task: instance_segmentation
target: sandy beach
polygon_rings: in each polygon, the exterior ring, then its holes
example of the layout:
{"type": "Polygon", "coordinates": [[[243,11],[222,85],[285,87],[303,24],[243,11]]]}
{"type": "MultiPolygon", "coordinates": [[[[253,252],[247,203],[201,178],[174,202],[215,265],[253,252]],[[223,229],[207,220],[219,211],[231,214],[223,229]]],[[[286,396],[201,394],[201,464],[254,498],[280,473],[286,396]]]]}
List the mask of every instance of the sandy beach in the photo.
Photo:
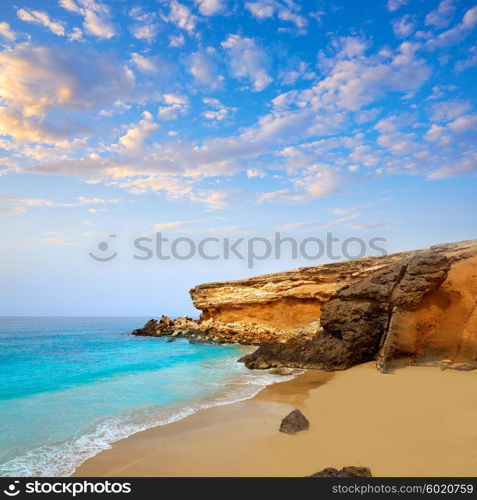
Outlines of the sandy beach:
{"type": "Polygon", "coordinates": [[[116,443],[109,449],[88,460],[76,470],[76,476],[306,476],[328,467],[340,468],[349,465],[370,467],[374,476],[449,476],[477,476],[477,393],[477,371],[464,372],[427,367],[410,367],[398,370],[394,374],[384,375],[377,371],[374,363],[366,363],[342,372],[329,373],[310,369],[293,380],[268,386],[252,399],[220,407],[203,410],[178,422],[144,431],[116,443]],[[294,435],[286,435],[278,431],[281,419],[294,408],[300,408],[310,422],[310,429],[294,435]]]}

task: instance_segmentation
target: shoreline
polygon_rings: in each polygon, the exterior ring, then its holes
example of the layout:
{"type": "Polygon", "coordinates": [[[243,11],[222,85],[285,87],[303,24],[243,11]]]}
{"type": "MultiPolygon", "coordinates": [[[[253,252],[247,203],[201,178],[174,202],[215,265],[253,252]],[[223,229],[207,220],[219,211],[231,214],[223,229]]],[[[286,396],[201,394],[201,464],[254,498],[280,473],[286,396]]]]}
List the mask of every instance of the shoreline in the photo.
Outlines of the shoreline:
{"type": "Polygon", "coordinates": [[[115,443],[110,448],[89,459],[77,468],[72,477],[124,477],[153,476],[162,477],[215,476],[306,476],[328,467],[342,468],[349,465],[370,467],[374,476],[453,477],[477,475],[477,438],[477,395],[475,391],[477,372],[463,372],[418,366],[403,368],[390,375],[379,374],[373,361],[339,372],[309,370],[291,380],[268,385],[251,399],[201,410],[176,422],[142,431],[115,443]],[[291,436],[278,432],[281,419],[294,408],[300,408],[310,422],[310,429],[291,436]]]}

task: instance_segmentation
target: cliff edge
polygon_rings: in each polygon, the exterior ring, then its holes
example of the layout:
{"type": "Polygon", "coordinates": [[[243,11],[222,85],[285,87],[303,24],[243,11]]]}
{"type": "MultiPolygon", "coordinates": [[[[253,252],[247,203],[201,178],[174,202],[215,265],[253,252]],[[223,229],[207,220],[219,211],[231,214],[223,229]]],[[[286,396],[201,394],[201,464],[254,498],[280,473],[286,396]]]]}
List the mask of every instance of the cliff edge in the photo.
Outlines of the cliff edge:
{"type": "Polygon", "coordinates": [[[397,367],[412,364],[437,363],[443,368],[472,369],[477,367],[477,239],[462,242],[437,245],[427,249],[309,267],[236,281],[203,284],[192,289],[190,293],[194,306],[202,312],[198,322],[187,318],[152,320],[134,334],[142,335],[186,335],[201,341],[236,342],[261,346],[254,352],[241,359],[250,368],[262,369],[282,366],[339,370],[375,359],[381,372],[388,372],[397,367]]]}

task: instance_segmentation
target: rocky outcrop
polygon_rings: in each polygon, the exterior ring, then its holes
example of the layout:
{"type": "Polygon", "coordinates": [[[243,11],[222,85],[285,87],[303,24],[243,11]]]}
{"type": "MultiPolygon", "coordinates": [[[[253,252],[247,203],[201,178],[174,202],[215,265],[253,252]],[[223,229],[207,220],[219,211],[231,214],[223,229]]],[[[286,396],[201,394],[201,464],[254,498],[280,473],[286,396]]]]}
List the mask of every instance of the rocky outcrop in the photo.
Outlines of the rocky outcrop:
{"type": "Polygon", "coordinates": [[[160,337],[169,335],[174,336],[190,336],[200,332],[198,322],[188,317],[183,317],[172,319],[164,315],[159,319],[161,320],[151,319],[142,328],[134,330],[131,334],[138,336],[147,336],[160,337]]]}
{"type": "Polygon", "coordinates": [[[338,370],[376,359],[378,368],[383,372],[388,372],[397,366],[448,360],[448,367],[477,367],[477,325],[475,315],[475,305],[477,298],[477,246],[475,242],[466,242],[461,244],[437,246],[427,250],[402,255],[400,260],[364,279],[341,288],[321,309],[320,321],[323,331],[310,340],[296,338],[284,344],[270,344],[262,346],[256,351],[242,359],[249,368],[262,368],[284,366],[338,370]]]}
{"type": "Polygon", "coordinates": [[[134,330],[132,334],[138,336],[147,336],[160,337],[164,336],[179,337],[185,337],[192,340],[204,342],[227,343],[238,343],[248,345],[260,345],[265,342],[273,342],[277,341],[284,342],[289,339],[297,337],[304,338],[313,338],[321,329],[319,321],[315,321],[304,327],[287,330],[280,330],[275,328],[263,326],[254,322],[240,321],[229,323],[222,323],[211,318],[206,320],[194,320],[189,317],[180,317],[173,319],[163,315],[160,320],[150,319],[142,328],[134,330]]]}
{"type": "Polygon", "coordinates": [[[255,352],[242,358],[247,367],[258,369],[282,367],[340,370],[366,361],[375,360],[379,369],[386,373],[402,365],[434,363],[444,368],[472,369],[477,366],[477,240],[433,246],[429,249],[303,268],[287,272],[265,275],[234,282],[211,283],[195,287],[190,292],[194,305],[202,311],[200,319],[180,318],[174,320],[164,317],[159,321],[148,323],[135,334],[171,335],[186,335],[205,341],[236,342],[261,346],[255,352]]]}
{"type": "Polygon", "coordinates": [[[295,409],[282,419],[279,431],[285,433],[290,434],[294,434],[301,431],[309,429],[309,422],[308,420],[299,409],[295,409]]]}
{"type": "Polygon", "coordinates": [[[346,466],[348,467],[344,467],[340,470],[333,468],[327,468],[319,472],[313,474],[308,477],[373,477],[370,469],[366,467],[346,466]]]}

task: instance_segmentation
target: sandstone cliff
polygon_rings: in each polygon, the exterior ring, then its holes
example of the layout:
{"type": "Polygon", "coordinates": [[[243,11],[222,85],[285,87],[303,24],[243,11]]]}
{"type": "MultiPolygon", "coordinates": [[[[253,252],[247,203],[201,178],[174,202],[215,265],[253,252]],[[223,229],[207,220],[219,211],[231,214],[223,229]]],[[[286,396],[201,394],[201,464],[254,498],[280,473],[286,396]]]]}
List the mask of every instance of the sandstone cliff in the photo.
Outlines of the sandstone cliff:
{"type": "Polygon", "coordinates": [[[260,276],[244,280],[200,285],[189,291],[195,307],[202,311],[199,322],[186,318],[153,320],[134,333],[144,335],[183,334],[196,339],[261,345],[259,349],[242,359],[248,367],[260,369],[281,366],[319,368],[327,370],[345,369],[356,364],[376,359],[378,368],[384,373],[402,365],[436,362],[445,367],[468,369],[477,367],[477,240],[433,246],[429,249],[303,268],[291,271],[260,276]]]}

